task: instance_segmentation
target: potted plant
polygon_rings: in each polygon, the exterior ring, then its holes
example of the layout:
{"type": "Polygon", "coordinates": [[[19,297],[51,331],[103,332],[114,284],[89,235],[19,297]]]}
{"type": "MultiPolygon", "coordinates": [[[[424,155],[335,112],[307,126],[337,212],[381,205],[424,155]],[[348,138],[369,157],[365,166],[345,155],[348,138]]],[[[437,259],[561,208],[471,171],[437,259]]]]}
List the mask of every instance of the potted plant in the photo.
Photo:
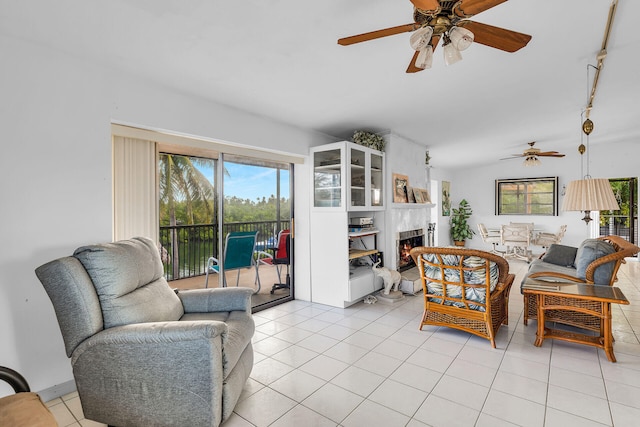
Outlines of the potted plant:
{"type": "Polygon", "coordinates": [[[462,199],[459,204],[458,208],[452,208],[451,219],[451,236],[456,246],[465,246],[465,239],[471,239],[475,233],[469,225],[467,221],[470,217],[472,213],[472,209],[469,204],[465,199],[462,199]]]}

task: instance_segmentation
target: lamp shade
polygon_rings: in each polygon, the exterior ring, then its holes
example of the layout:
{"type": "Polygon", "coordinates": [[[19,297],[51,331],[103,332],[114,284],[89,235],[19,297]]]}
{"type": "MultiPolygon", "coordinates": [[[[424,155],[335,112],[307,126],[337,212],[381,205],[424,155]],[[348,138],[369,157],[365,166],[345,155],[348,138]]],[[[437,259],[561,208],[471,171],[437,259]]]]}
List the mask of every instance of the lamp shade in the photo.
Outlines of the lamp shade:
{"type": "Polygon", "coordinates": [[[474,34],[466,28],[458,27],[453,27],[449,32],[449,36],[454,47],[460,51],[467,49],[474,41],[474,34]]]}
{"type": "Polygon", "coordinates": [[[447,65],[451,65],[458,62],[463,58],[459,50],[455,48],[452,43],[448,43],[443,45],[443,51],[445,63],[447,65]]]}
{"type": "Polygon", "coordinates": [[[612,190],[609,180],[605,178],[594,179],[590,178],[569,182],[563,202],[562,211],[591,211],[614,210],[619,210],[619,206],[612,190]]]}
{"type": "Polygon", "coordinates": [[[423,49],[430,44],[432,38],[433,32],[433,28],[426,26],[427,27],[422,27],[417,30],[411,35],[410,40],[410,45],[414,50],[419,51],[423,49]]]}
{"type": "Polygon", "coordinates": [[[420,50],[417,58],[415,62],[415,66],[419,68],[425,69],[429,69],[432,67],[433,57],[433,49],[431,45],[427,45],[426,47],[420,50]]]}

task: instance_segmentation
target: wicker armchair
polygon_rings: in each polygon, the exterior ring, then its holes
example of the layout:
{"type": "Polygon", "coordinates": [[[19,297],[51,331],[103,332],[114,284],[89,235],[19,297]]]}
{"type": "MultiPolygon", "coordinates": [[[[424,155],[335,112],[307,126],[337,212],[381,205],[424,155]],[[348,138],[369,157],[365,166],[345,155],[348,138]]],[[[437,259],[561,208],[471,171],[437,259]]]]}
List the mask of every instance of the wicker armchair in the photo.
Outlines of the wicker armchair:
{"type": "Polygon", "coordinates": [[[447,326],[474,334],[489,340],[495,349],[495,337],[500,326],[508,323],[508,302],[510,289],[515,276],[509,273],[509,264],[503,257],[488,252],[470,249],[446,247],[415,247],[410,252],[420,272],[423,287],[425,308],[420,329],[425,325],[447,326]]]}

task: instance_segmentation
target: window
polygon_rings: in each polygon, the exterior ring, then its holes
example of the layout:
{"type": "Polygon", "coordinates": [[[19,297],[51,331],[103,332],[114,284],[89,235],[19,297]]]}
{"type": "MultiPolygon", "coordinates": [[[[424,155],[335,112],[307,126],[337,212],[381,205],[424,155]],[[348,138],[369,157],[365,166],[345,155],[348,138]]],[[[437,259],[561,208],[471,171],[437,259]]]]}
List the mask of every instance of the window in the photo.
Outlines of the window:
{"type": "Polygon", "coordinates": [[[508,179],[496,180],[496,215],[546,215],[553,216],[557,215],[557,177],[547,177],[543,178],[534,178],[508,179]]]}

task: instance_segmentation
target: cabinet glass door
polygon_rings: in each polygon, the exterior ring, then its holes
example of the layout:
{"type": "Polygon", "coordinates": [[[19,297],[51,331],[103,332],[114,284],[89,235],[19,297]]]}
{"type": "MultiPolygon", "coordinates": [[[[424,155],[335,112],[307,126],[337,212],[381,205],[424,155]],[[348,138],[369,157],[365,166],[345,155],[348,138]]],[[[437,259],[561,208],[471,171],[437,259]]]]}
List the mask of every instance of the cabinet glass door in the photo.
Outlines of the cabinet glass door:
{"type": "Polygon", "coordinates": [[[341,150],[339,148],[331,150],[314,152],[314,207],[341,207],[341,150]]]}
{"type": "Polygon", "coordinates": [[[350,170],[350,207],[363,207],[366,205],[365,194],[366,196],[365,187],[366,183],[365,170],[366,153],[362,150],[351,148],[350,151],[350,162],[349,166],[350,170]]]}
{"type": "Polygon", "coordinates": [[[383,160],[383,156],[371,152],[371,163],[370,172],[371,180],[370,184],[371,192],[370,198],[371,196],[371,206],[383,206],[383,160]]]}

